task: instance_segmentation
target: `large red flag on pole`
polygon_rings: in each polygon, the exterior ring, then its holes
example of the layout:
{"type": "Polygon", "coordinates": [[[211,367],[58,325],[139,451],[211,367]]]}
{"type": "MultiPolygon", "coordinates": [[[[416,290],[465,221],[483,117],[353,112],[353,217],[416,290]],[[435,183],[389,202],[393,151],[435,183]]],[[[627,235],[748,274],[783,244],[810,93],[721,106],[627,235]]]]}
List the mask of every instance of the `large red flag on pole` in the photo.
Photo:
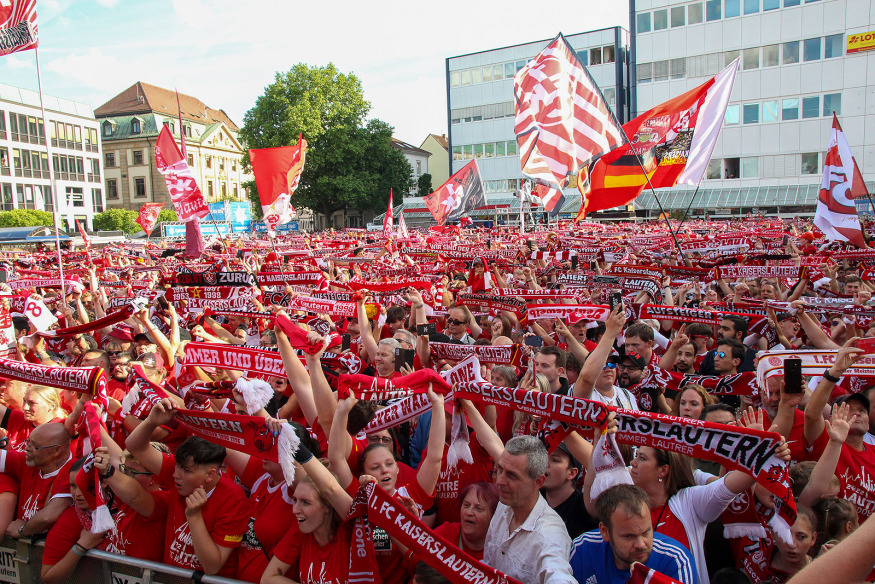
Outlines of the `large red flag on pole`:
{"type": "Polygon", "coordinates": [[[156,164],[159,171],[165,178],[166,184],[179,221],[184,222],[194,221],[209,214],[209,209],[204,200],[203,196],[187,163],[166,124],[162,129],[156,142],[155,150],[156,164]]]}
{"type": "Polygon", "coordinates": [[[539,190],[546,210],[553,214],[559,213],[564,199],[562,190],[568,183],[569,176],[594,159],[612,150],[625,142],[623,133],[597,85],[561,33],[543,50],[515,75],[514,90],[516,101],[515,128],[520,154],[522,174],[547,188],[539,190]]]}
{"type": "Polygon", "coordinates": [[[859,247],[867,247],[862,231],[854,199],[868,195],[864,181],[835,113],[834,114],[828,149],[824,163],[824,172],[814,222],[829,240],[848,241],[859,247]]]}
{"type": "Polygon", "coordinates": [[[393,207],[393,193],[390,187],[390,195],[384,220],[382,234],[384,238],[389,239],[393,233],[394,224],[393,207]]]}
{"type": "Polygon", "coordinates": [[[263,212],[263,220],[270,231],[274,231],[278,225],[291,221],[292,213],[291,197],[298,187],[306,158],[307,142],[300,134],[298,144],[293,146],[249,150],[250,159],[263,212]]]}
{"type": "Polygon", "coordinates": [[[477,163],[475,158],[454,174],[440,187],[425,197],[425,203],[438,225],[443,225],[448,222],[458,221],[463,217],[486,205],[485,191],[477,163]]]}
{"type": "Polygon", "coordinates": [[[36,11],[36,0],[2,0],[0,4],[0,56],[20,51],[37,48],[38,42],[36,11]]]}

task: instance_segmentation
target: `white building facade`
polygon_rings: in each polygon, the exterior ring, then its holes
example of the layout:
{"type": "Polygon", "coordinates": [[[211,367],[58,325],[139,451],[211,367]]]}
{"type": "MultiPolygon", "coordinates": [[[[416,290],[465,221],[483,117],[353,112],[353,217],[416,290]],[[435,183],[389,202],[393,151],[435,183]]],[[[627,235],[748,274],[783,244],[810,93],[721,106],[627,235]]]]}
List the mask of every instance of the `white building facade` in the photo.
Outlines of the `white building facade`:
{"type": "MultiPolygon", "coordinates": [[[[871,193],[875,176],[875,44],[861,41],[875,29],[875,2],[863,0],[630,0],[633,116],[701,84],[739,56],[742,60],[717,146],[695,200],[691,188],[663,189],[656,191],[665,210],[690,210],[694,217],[728,218],[752,212],[786,217],[814,215],[833,112],[836,113],[871,193]]],[[[656,216],[659,212],[652,194],[646,190],[635,202],[640,217],[656,216]]]]}
{"type": "Polygon", "coordinates": [[[53,204],[49,165],[53,165],[59,215],[59,227],[75,231],[76,219],[87,229],[91,229],[94,215],[103,212],[105,205],[103,189],[103,170],[99,126],[90,106],[56,97],[43,95],[49,129],[47,133],[44,126],[37,92],[0,84],[0,210],[31,209],[53,212],[53,204]]]}
{"type": "MultiPolygon", "coordinates": [[[[514,127],[515,106],[514,99],[514,74],[546,47],[551,38],[518,45],[448,58],[446,62],[450,166],[450,174],[459,170],[472,159],[477,160],[486,191],[489,209],[482,217],[511,215],[514,206],[518,215],[518,204],[511,194],[519,188],[523,179],[514,127]]],[[[620,121],[624,123],[629,120],[629,32],[619,26],[566,36],[582,64],[586,66],[620,121]]],[[[580,199],[575,187],[566,190],[566,202],[562,215],[576,214],[580,199]]],[[[410,209],[416,217],[423,211],[410,209]]],[[[418,204],[424,209],[424,205],[410,201],[411,207],[418,204]]]]}

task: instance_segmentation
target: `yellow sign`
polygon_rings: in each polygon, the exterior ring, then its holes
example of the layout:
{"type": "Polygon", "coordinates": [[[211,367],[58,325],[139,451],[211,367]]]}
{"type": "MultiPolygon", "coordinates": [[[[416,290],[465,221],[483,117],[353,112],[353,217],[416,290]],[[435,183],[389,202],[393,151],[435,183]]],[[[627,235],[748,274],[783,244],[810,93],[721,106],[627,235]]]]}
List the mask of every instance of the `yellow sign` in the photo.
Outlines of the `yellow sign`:
{"type": "Polygon", "coordinates": [[[875,31],[871,31],[863,33],[847,35],[847,48],[846,53],[852,53],[866,51],[875,49],[875,31]]]}

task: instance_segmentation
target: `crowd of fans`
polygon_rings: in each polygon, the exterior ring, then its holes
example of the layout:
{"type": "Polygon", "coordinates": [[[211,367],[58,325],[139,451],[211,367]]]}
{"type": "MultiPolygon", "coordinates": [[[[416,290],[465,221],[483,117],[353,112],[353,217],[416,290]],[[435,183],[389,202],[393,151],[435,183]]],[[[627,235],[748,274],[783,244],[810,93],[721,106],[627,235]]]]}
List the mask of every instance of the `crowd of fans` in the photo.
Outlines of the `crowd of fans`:
{"type": "MultiPolygon", "coordinates": [[[[875,370],[865,365],[875,327],[870,267],[875,255],[826,241],[808,224],[748,220],[737,224],[691,222],[678,229],[681,255],[664,224],[606,227],[593,224],[520,236],[504,229],[427,232],[387,241],[355,229],[279,239],[216,242],[202,259],[186,259],[167,242],[64,254],[69,285],[17,286],[15,282],[60,276],[53,250],[9,256],[0,312],[12,317],[16,340],[6,359],[56,367],[101,368],[107,376],[105,397],[8,377],[3,383],[0,410],[5,445],[0,454],[0,524],[9,538],[46,538],[41,577],[46,582],[66,582],[88,550],[97,549],[252,582],[321,584],[364,581],[351,566],[357,549],[356,496],[372,483],[420,520],[424,527],[471,557],[519,582],[626,583],[638,564],[685,584],[873,581],[875,526],[865,524],[875,505],[875,419],[871,407],[875,370]],[[780,510],[788,506],[760,476],[667,447],[624,443],[620,415],[631,410],[697,421],[699,427],[736,427],[781,435],[775,454],[787,465],[796,521],[782,526],[780,510]],[[477,375],[493,386],[599,402],[611,413],[599,427],[571,425],[558,445],[549,439],[551,420],[521,408],[456,398],[435,381],[410,398],[362,399],[360,388],[406,389],[404,380],[430,369],[445,374],[471,355],[479,356],[477,375]],[[275,436],[290,424],[298,441],[293,483],[277,458],[224,447],[178,420],[185,411],[216,412],[216,421],[263,417],[275,436]],[[236,368],[190,364],[185,347],[192,342],[281,356],[284,374],[270,376],[236,368]],[[221,272],[253,274],[253,285],[210,297],[210,283],[221,272]],[[382,410],[418,396],[423,413],[374,428],[382,410]],[[598,449],[603,446],[622,456],[618,478],[599,488],[598,449]],[[241,377],[269,383],[269,399],[255,413],[236,383],[241,377]],[[762,359],[802,355],[803,377],[791,380],[782,368],[763,375],[762,359]],[[59,322],[45,329],[15,301],[23,297],[51,308],[59,322]],[[180,274],[193,274],[207,281],[187,297],[173,293],[180,274]],[[143,298],[124,320],[95,329],[127,301],[143,298]],[[136,369],[167,395],[151,400],[134,381],[136,369]],[[94,533],[95,510],[105,502],[115,527],[94,533]],[[95,405],[101,417],[98,441],[86,426],[84,412],[95,405]],[[301,298],[320,298],[336,306],[322,313],[302,309],[301,298]],[[724,267],[749,267],[756,277],[726,277],[724,267]],[[230,394],[195,392],[193,386],[234,386],[230,394]],[[281,275],[277,284],[257,283],[264,274],[281,275]],[[537,307],[553,307],[559,316],[538,316],[537,307]],[[456,442],[466,442],[469,455],[457,456],[456,442]],[[340,391],[354,373],[359,385],[340,391]],[[337,315],[341,305],[355,307],[346,317],[337,315]]],[[[386,584],[468,581],[449,577],[433,554],[403,544],[393,532],[370,526],[377,577],[386,584]]]]}

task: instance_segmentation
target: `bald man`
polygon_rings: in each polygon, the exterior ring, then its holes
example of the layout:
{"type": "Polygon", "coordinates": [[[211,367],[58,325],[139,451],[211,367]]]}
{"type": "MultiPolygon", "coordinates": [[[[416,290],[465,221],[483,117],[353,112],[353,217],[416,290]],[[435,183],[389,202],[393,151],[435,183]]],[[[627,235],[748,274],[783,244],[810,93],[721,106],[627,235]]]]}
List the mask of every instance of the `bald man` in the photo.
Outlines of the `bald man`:
{"type": "Polygon", "coordinates": [[[69,480],[69,471],[73,461],[70,446],[70,436],[63,423],[49,423],[36,427],[25,443],[25,452],[6,450],[0,451],[0,471],[19,484],[18,504],[14,521],[5,526],[5,533],[12,537],[27,537],[46,532],[54,523],[65,509],[72,504],[69,480]]]}

